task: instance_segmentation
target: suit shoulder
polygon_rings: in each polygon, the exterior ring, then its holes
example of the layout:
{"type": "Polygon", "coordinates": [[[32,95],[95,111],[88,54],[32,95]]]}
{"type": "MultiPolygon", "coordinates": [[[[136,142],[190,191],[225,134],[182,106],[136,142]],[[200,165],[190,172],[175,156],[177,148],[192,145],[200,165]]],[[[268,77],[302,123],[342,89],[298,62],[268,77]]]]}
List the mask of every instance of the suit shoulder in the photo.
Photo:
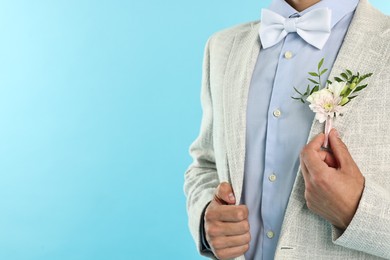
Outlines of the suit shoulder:
{"type": "MultiPolygon", "coordinates": [[[[377,40],[377,44],[381,44],[382,48],[378,48],[376,51],[382,50],[383,57],[389,57],[390,55],[389,51],[388,44],[390,40],[390,16],[389,16],[374,8],[373,15],[371,16],[371,20],[367,23],[375,26],[372,27],[375,28],[372,34],[372,38],[377,40]]],[[[389,65],[389,60],[388,63],[389,65]]]]}
{"type": "Polygon", "coordinates": [[[390,16],[386,15],[384,15],[383,30],[386,37],[386,38],[390,40],[390,16]]]}
{"type": "Polygon", "coordinates": [[[385,14],[376,8],[374,6],[370,5],[370,10],[368,18],[367,16],[367,21],[365,21],[367,26],[371,26],[380,32],[383,32],[386,39],[387,37],[387,40],[390,36],[390,16],[385,14]]]}
{"type": "Polygon", "coordinates": [[[259,24],[259,21],[251,21],[253,22],[249,22],[241,24],[235,25],[235,26],[224,29],[213,34],[211,37],[234,37],[236,34],[251,30],[259,24]]]}
{"type": "Polygon", "coordinates": [[[228,28],[224,29],[213,34],[209,39],[210,45],[218,45],[222,44],[223,45],[229,42],[233,41],[233,40],[238,34],[247,33],[257,29],[259,25],[259,21],[251,21],[253,22],[249,22],[241,24],[228,28]]]}

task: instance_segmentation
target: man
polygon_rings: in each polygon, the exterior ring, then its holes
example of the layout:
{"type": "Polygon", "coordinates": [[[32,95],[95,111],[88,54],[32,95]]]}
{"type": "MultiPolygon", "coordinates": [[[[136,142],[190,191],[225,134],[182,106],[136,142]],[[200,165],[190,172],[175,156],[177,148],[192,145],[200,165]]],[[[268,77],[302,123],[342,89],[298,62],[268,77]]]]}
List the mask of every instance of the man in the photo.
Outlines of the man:
{"type": "Polygon", "coordinates": [[[262,23],[248,23],[217,33],[209,39],[205,52],[202,98],[203,116],[200,134],[191,147],[190,151],[194,161],[185,174],[185,187],[190,229],[200,251],[204,255],[221,259],[371,259],[390,258],[390,146],[388,102],[390,95],[390,19],[375,9],[365,0],[340,1],[336,0],[273,0],[268,11],[263,11],[262,23]],[[331,68],[321,80],[324,85],[327,78],[331,80],[347,69],[362,73],[374,73],[367,81],[368,87],[347,106],[343,116],[336,119],[329,137],[331,151],[322,150],[324,125],[312,120],[314,115],[307,106],[290,98],[294,95],[293,87],[306,89],[308,72],[316,70],[318,61],[325,57],[324,68],[331,68]],[[312,36],[300,33],[298,24],[307,19],[306,24],[322,24],[312,36]],[[280,33],[273,32],[272,23],[281,22],[275,27],[280,33]]]}

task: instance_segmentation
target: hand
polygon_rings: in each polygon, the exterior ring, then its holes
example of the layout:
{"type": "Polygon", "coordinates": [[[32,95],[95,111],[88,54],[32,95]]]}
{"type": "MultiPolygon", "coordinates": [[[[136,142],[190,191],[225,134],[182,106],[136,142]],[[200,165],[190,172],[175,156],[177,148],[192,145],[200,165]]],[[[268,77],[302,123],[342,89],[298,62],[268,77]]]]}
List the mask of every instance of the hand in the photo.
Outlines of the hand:
{"type": "Polygon", "coordinates": [[[235,199],[231,185],[227,183],[221,183],[217,189],[213,199],[206,209],[204,218],[206,238],[215,256],[219,259],[227,259],[237,257],[244,254],[249,248],[250,238],[248,216],[248,208],[244,205],[235,206],[235,199]]]}
{"type": "Polygon", "coordinates": [[[345,230],[351,221],[357,209],[364,187],[364,178],[356,164],[352,158],[346,146],[340,139],[336,130],[333,128],[329,135],[329,141],[332,152],[322,150],[321,146],[324,140],[324,134],[320,134],[304,147],[301,153],[301,167],[305,183],[305,197],[308,208],[315,213],[321,216],[340,229],[345,230]]]}

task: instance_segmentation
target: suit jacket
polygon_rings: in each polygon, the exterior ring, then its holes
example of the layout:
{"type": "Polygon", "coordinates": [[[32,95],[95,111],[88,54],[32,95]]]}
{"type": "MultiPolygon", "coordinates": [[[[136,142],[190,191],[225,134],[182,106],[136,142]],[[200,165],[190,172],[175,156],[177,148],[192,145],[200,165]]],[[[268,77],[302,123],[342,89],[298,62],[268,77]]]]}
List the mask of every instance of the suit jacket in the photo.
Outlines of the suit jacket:
{"type": "MultiPolygon", "coordinates": [[[[369,86],[347,106],[344,115],[336,119],[335,126],[365,178],[365,187],[355,216],[346,230],[342,232],[320,217],[308,210],[304,197],[304,181],[299,171],[289,200],[276,252],[275,259],[371,259],[390,258],[390,74],[390,18],[372,7],[366,0],[361,0],[356,11],[331,73],[330,79],[347,69],[364,73],[375,73],[367,82],[369,86]]],[[[226,181],[232,184],[238,202],[241,196],[244,170],[247,96],[252,75],[261,44],[258,36],[259,22],[253,22],[216,33],[208,41],[205,53],[201,98],[203,111],[203,117],[199,136],[191,146],[190,151],[194,161],[186,172],[184,189],[187,196],[187,206],[190,230],[199,248],[200,244],[199,228],[202,212],[208,202],[212,200],[215,189],[220,182],[226,181]]],[[[314,120],[308,141],[323,130],[323,125],[314,120]]]]}

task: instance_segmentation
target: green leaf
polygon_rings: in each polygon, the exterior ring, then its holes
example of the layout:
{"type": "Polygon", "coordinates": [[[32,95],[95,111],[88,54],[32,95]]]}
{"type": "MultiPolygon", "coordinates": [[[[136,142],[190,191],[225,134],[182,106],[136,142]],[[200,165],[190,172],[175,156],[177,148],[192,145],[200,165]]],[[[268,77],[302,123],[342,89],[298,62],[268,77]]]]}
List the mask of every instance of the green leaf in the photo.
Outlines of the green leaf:
{"type": "Polygon", "coordinates": [[[364,79],[372,76],[373,74],[374,73],[369,73],[362,76],[363,79],[364,77],[364,79]]]}
{"type": "Polygon", "coordinates": [[[321,71],[320,75],[322,75],[328,71],[328,69],[325,69],[321,71]]]}
{"type": "Polygon", "coordinates": [[[332,82],[333,81],[327,80],[327,84],[332,84],[332,82]]]}
{"type": "Polygon", "coordinates": [[[308,78],[308,80],[315,84],[319,84],[320,83],[312,79],[308,78]]]}
{"type": "Polygon", "coordinates": [[[319,86],[318,85],[316,86],[311,90],[310,95],[313,94],[313,93],[318,91],[319,90],[319,86]]]}
{"type": "Polygon", "coordinates": [[[315,72],[309,72],[310,75],[315,77],[319,77],[319,75],[315,72]]]}
{"type": "Polygon", "coordinates": [[[342,80],[342,79],[338,77],[334,77],[334,79],[338,82],[343,82],[345,80],[342,80]]]}
{"type": "Polygon", "coordinates": [[[291,96],[292,99],[297,100],[301,100],[301,98],[299,97],[295,97],[291,96]]]}
{"type": "Polygon", "coordinates": [[[324,58],[322,58],[318,64],[318,71],[319,71],[323,64],[324,60],[324,58]]]}
{"type": "Polygon", "coordinates": [[[351,76],[354,74],[349,70],[347,68],[346,72],[351,76]]]}
{"type": "Polygon", "coordinates": [[[372,76],[373,74],[374,73],[370,73],[366,74],[360,77],[358,81],[358,83],[359,83],[365,79],[372,76]]]}
{"type": "Polygon", "coordinates": [[[303,95],[297,88],[293,87],[296,92],[302,96],[303,95]]]}
{"type": "Polygon", "coordinates": [[[358,83],[355,81],[359,81],[359,78],[355,75],[353,75],[348,81],[350,83],[354,83],[352,82],[358,83]]]}
{"type": "Polygon", "coordinates": [[[339,105],[343,106],[348,103],[350,99],[347,97],[343,97],[339,104],[339,105]]]}
{"type": "Polygon", "coordinates": [[[305,104],[305,102],[301,97],[300,101],[304,104],[305,104]]]}
{"type": "Polygon", "coordinates": [[[368,86],[368,84],[364,84],[366,85],[362,85],[355,88],[354,92],[356,92],[360,91],[368,86]]]}
{"type": "Polygon", "coordinates": [[[348,97],[352,90],[349,88],[348,88],[344,95],[342,95],[348,97]]]}
{"type": "Polygon", "coordinates": [[[357,95],[349,97],[348,96],[349,100],[351,100],[357,97],[357,95]]]}
{"type": "Polygon", "coordinates": [[[348,80],[348,78],[347,74],[343,73],[341,73],[341,75],[344,79],[348,80]]]}
{"type": "Polygon", "coordinates": [[[305,93],[304,96],[308,96],[310,93],[310,89],[309,85],[308,85],[305,93]]]}

